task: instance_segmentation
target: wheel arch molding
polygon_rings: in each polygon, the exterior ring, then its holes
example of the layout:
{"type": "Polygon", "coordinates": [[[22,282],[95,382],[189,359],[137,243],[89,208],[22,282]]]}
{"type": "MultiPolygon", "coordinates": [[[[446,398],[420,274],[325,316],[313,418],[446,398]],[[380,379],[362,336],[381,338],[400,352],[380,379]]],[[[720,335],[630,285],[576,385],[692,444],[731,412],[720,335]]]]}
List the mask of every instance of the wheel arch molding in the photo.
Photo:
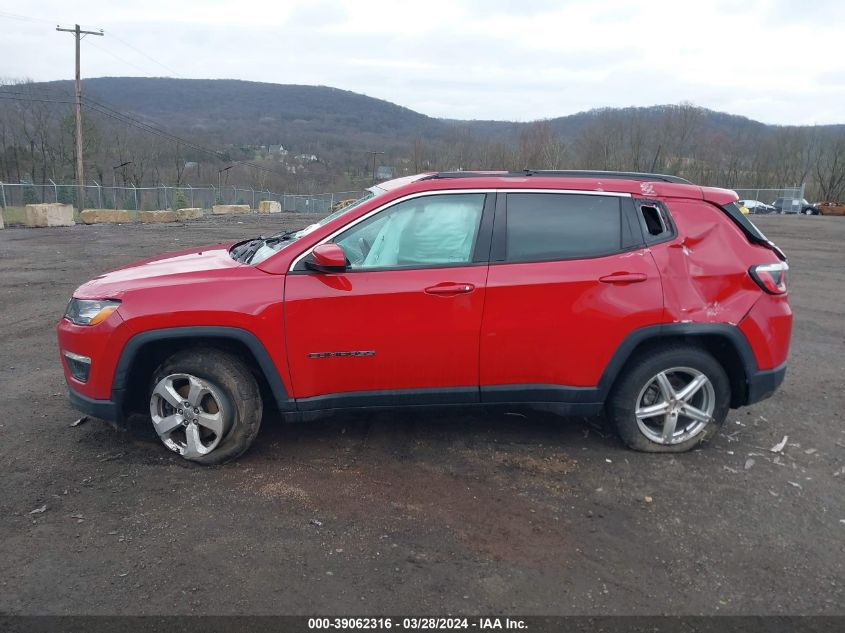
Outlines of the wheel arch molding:
{"type": "Polygon", "coordinates": [[[122,350],[114,374],[112,384],[112,399],[119,411],[124,412],[132,399],[138,383],[133,378],[133,373],[141,366],[151,370],[155,367],[146,367],[145,351],[154,351],[152,365],[176,351],[180,343],[184,346],[207,344],[213,346],[217,344],[246,352],[250,357],[244,358],[247,362],[251,361],[259,379],[263,379],[280,412],[295,411],[294,401],[290,398],[277,368],[264,345],[255,334],[242,328],[229,326],[182,326],[143,331],[131,337],[122,350]]]}
{"type": "Polygon", "coordinates": [[[732,392],[731,403],[732,409],[749,403],[749,382],[761,373],[749,342],[737,326],[721,323],[671,323],[644,327],[631,332],[621,343],[606,366],[598,383],[598,390],[603,401],[607,398],[625,366],[635,355],[664,344],[681,343],[700,346],[713,355],[725,370],[729,377],[732,392]]]}

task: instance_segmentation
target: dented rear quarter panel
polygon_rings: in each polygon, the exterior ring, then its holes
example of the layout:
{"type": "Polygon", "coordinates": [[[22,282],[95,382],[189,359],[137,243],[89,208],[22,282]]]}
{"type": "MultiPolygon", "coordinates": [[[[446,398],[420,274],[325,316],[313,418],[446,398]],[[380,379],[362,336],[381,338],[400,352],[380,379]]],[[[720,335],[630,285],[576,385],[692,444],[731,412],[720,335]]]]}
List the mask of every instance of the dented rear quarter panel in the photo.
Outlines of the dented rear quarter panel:
{"type": "Polygon", "coordinates": [[[703,200],[671,199],[664,201],[677,227],[678,237],[668,242],[652,246],[651,251],[663,281],[665,322],[722,323],[738,325],[764,293],[748,274],[748,270],[752,265],[778,261],[776,255],[766,247],[751,244],[738,227],[717,207],[703,200]]]}

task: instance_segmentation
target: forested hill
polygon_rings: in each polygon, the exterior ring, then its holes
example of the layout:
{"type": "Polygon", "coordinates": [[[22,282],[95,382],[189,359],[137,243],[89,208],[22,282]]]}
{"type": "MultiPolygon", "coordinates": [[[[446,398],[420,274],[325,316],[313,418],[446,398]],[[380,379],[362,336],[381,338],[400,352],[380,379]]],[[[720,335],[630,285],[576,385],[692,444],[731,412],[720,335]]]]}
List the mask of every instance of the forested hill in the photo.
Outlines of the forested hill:
{"type": "MultiPolygon", "coordinates": [[[[112,166],[131,161],[125,173],[126,182],[141,183],[217,178],[218,170],[234,163],[238,166],[226,176],[235,181],[296,190],[355,189],[372,180],[372,156],[397,175],[431,170],[557,168],[651,171],[678,174],[699,183],[730,187],[780,187],[806,183],[821,200],[845,196],[845,125],[775,126],[689,104],[597,109],[551,119],[531,122],[465,121],[435,118],[389,102],[338,88],[225,80],[119,77],[84,79],[86,122],[86,161],[98,177],[110,178],[112,166]],[[198,166],[186,176],[186,164],[198,166]]],[[[73,178],[72,81],[42,82],[13,82],[0,88],[0,178],[11,183],[25,177],[37,182],[73,178]]]]}
{"type": "MultiPolygon", "coordinates": [[[[122,77],[104,77],[83,80],[83,91],[89,97],[126,112],[142,116],[171,128],[174,132],[194,130],[198,133],[218,133],[223,143],[294,144],[304,141],[345,145],[349,142],[378,142],[390,146],[417,138],[447,138],[458,128],[471,133],[480,140],[510,141],[527,124],[502,121],[463,121],[433,118],[387,101],[353,92],[325,86],[288,85],[224,79],[219,80],[122,77]]],[[[625,119],[636,119],[658,125],[668,105],[636,108],[602,108],[547,120],[564,139],[575,139],[598,117],[611,113],[625,119]]],[[[750,131],[759,133],[779,128],[736,115],[696,108],[704,117],[706,127],[724,134],[743,135],[750,131]]],[[[72,81],[33,83],[34,88],[40,87],[68,94],[72,94],[72,81]]],[[[819,126],[822,130],[842,126],[819,126]]]]}
{"type": "MultiPolygon", "coordinates": [[[[356,142],[394,145],[397,140],[434,134],[443,127],[442,122],[389,102],[349,91],[323,86],[285,85],[235,80],[104,77],[83,80],[83,91],[88,97],[120,110],[147,118],[179,133],[216,134],[222,143],[264,145],[278,143],[293,147],[303,142],[334,145],[356,142]]],[[[72,93],[72,81],[57,81],[34,85],[72,93]]]]}

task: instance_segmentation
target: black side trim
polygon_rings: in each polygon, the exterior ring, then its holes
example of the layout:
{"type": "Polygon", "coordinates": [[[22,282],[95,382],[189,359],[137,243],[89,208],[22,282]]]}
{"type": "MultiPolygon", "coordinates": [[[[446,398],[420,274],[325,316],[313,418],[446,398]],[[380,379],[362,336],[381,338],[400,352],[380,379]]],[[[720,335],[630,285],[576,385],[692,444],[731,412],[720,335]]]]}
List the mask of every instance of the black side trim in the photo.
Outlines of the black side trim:
{"type": "MultiPolygon", "coordinates": [[[[625,338],[609,361],[600,379],[598,386],[599,400],[605,400],[619,373],[638,345],[648,340],[674,336],[689,337],[693,339],[700,336],[719,336],[729,341],[741,360],[746,381],[749,385],[760,372],[749,343],[742,332],[737,327],[726,324],[685,323],[673,323],[645,327],[634,331],[625,338]]],[[[747,394],[743,394],[743,401],[747,394]]]]}
{"type": "Polygon", "coordinates": [[[73,407],[85,414],[103,420],[114,422],[119,425],[123,422],[123,418],[121,409],[113,400],[100,400],[89,398],[77,392],[68,385],[68,391],[69,399],[73,407]]]}
{"type": "Polygon", "coordinates": [[[311,411],[327,409],[372,407],[383,406],[437,405],[472,404],[479,402],[479,391],[477,386],[465,387],[363,391],[336,393],[298,399],[297,403],[299,411],[311,411]]]}
{"type": "Polygon", "coordinates": [[[491,242],[497,193],[488,193],[486,196],[479,228],[473,253],[472,262],[479,264],[487,264],[489,260],[491,242]]]}
{"type": "Polygon", "coordinates": [[[785,377],[786,371],[786,362],[775,369],[759,371],[748,379],[748,393],[746,405],[754,404],[771,396],[782,383],[785,377]]]}
{"type": "Polygon", "coordinates": [[[561,403],[603,404],[598,389],[590,387],[576,387],[547,384],[511,384],[505,385],[482,386],[480,390],[482,403],[525,403],[538,402],[561,403]]]}
{"type": "Polygon", "coordinates": [[[490,263],[495,263],[504,262],[506,258],[507,242],[507,195],[503,194],[497,196],[495,211],[495,218],[493,228],[492,242],[490,254],[490,263]]]}
{"type": "Polygon", "coordinates": [[[137,354],[144,345],[156,341],[191,338],[210,338],[236,341],[245,345],[254,356],[276,400],[279,410],[283,412],[295,410],[295,403],[289,397],[276,367],[265,348],[255,335],[241,328],[222,326],[188,326],[151,330],[135,335],[125,345],[116,368],[112,385],[112,399],[115,405],[122,408],[124,392],[128,386],[127,382],[130,370],[137,354]]]}
{"type": "Polygon", "coordinates": [[[622,243],[621,247],[623,251],[635,248],[641,248],[645,246],[644,238],[638,218],[638,212],[632,198],[624,198],[620,200],[622,228],[622,243]]]}

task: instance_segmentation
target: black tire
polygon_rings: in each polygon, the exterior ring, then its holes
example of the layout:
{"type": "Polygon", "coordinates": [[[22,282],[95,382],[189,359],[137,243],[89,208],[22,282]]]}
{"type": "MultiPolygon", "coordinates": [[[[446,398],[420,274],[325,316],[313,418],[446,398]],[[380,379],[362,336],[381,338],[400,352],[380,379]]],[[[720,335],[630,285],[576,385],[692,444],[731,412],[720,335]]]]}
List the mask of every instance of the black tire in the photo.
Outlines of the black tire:
{"type": "Polygon", "coordinates": [[[259,432],[263,409],[259,386],[247,365],[234,354],[210,348],[180,351],[166,360],[153,373],[149,392],[151,397],[155,385],[165,377],[175,374],[189,374],[213,384],[227,400],[231,408],[231,423],[217,446],[210,453],[188,459],[193,462],[204,465],[222,464],[240,456],[250,447],[259,432]]]}
{"type": "Polygon", "coordinates": [[[724,421],[730,408],[731,392],[730,383],[725,371],[714,357],[701,348],[689,346],[673,346],[644,353],[634,358],[623,370],[609,396],[606,407],[607,416],[615,426],[620,437],[629,448],[644,452],[678,453],[687,451],[714,436],[724,421]],[[677,367],[690,368],[699,371],[708,378],[713,387],[714,407],[710,420],[695,436],[676,444],[661,444],[647,437],[640,428],[635,414],[640,394],[658,373],[677,367]]]}

